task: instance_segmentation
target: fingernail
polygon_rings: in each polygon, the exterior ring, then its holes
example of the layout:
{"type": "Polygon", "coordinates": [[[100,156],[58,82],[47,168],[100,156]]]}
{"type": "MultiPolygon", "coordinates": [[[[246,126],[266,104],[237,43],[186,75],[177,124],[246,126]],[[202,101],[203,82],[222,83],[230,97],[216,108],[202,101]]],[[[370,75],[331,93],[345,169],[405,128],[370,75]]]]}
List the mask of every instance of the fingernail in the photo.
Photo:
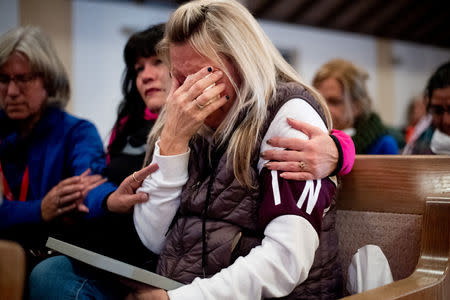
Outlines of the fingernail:
{"type": "Polygon", "coordinates": [[[265,158],[266,152],[264,152],[259,155],[263,158],[265,158]]]}
{"type": "Polygon", "coordinates": [[[272,141],[273,140],[269,139],[265,142],[270,145],[272,142],[272,141]]]}
{"type": "Polygon", "coordinates": [[[227,101],[231,98],[227,95],[225,96],[227,101]]]}
{"type": "Polygon", "coordinates": [[[169,77],[172,78],[172,75],[170,71],[169,73],[169,77]]]}
{"type": "Polygon", "coordinates": [[[208,67],[207,71],[208,69],[208,72],[212,72],[212,67],[208,67]]]}
{"type": "Polygon", "coordinates": [[[269,170],[271,166],[271,164],[272,163],[268,162],[264,164],[264,167],[268,168],[269,170]]]}

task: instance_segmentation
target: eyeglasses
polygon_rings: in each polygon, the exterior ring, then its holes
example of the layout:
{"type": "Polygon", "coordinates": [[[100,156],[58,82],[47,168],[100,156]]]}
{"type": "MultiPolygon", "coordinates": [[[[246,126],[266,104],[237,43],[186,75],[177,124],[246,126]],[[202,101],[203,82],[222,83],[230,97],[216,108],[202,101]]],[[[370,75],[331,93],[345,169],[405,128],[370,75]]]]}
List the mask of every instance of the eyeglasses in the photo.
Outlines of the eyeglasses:
{"type": "Polygon", "coordinates": [[[11,81],[15,81],[14,82],[18,88],[22,90],[27,88],[30,83],[39,76],[37,75],[39,74],[31,73],[26,73],[28,74],[24,74],[12,75],[12,76],[4,74],[0,74],[0,89],[6,89],[11,81]]]}
{"type": "Polygon", "coordinates": [[[447,112],[448,113],[450,113],[450,106],[444,107],[445,106],[431,105],[429,108],[430,113],[434,115],[442,115],[447,112]]]}

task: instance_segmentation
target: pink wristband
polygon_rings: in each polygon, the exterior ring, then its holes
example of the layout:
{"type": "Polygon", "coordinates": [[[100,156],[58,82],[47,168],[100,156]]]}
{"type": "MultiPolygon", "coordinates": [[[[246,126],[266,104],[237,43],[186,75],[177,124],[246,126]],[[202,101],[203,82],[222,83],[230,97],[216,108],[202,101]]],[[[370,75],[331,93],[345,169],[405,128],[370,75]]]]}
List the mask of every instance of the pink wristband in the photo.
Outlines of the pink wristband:
{"type": "Polygon", "coordinates": [[[348,174],[351,170],[353,166],[355,159],[355,149],[354,144],[351,137],[342,131],[333,129],[331,133],[333,135],[339,140],[342,151],[343,156],[342,159],[342,166],[338,173],[338,175],[343,175],[348,174]]]}

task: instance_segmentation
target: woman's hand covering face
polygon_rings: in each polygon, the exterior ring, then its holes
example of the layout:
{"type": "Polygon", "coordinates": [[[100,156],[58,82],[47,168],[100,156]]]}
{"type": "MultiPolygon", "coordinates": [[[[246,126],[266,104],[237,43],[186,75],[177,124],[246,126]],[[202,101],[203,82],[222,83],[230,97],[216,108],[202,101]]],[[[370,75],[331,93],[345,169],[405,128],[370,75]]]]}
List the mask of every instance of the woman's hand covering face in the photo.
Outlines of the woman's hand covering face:
{"type": "Polygon", "coordinates": [[[166,120],[159,144],[161,155],[173,155],[183,153],[187,151],[189,141],[193,135],[195,135],[208,116],[209,116],[227,102],[227,95],[220,95],[225,89],[225,83],[217,83],[223,76],[223,72],[219,70],[215,70],[211,67],[204,67],[197,72],[187,76],[182,83],[183,79],[172,77],[172,87],[168,97],[166,109],[166,120]]]}

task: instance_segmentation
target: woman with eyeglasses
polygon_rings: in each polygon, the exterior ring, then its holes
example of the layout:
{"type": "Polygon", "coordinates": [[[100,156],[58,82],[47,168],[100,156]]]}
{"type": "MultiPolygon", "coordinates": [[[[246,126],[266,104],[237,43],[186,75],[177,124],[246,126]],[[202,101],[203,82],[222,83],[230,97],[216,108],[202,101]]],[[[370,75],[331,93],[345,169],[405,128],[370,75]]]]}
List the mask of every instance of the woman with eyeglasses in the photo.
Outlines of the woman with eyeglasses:
{"type": "Polygon", "coordinates": [[[102,212],[101,200],[115,189],[112,184],[102,184],[105,180],[99,175],[89,175],[99,173],[105,166],[103,147],[100,137],[94,125],[87,121],[79,119],[65,112],[64,108],[69,100],[70,90],[69,81],[65,70],[48,38],[40,29],[33,27],[21,27],[9,31],[0,37],[0,176],[3,186],[5,200],[0,207],[0,238],[18,241],[27,251],[29,268],[46,256],[44,246],[49,233],[62,232],[79,217],[96,216],[102,212]],[[95,188],[95,192],[86,195],[95,188]]]}
{"type": "Polygon", "coordinates": [[[404,149],[403,154],[450,154],[450,61],[447,62],[438,67],[428,80],[424,93],[425,98],[427,102],[427,106],[428,114],[421,119],[412,135],[411,139],[404,149]]]}

